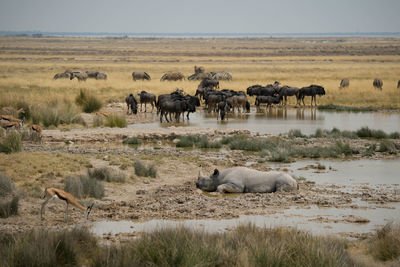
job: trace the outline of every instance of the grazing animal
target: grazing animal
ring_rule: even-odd
[[[218,107],[217,112],[219,112],[220,118],[222,120],[224,120],[226,115],[229,111],[231,108],[229,104],[228,105],[227,101],[222,101],[218,103]],[[217,115],[217,119],[218,121],[218,117]]]
[[[110,117],[108,116],[110,115],[106,112],[99,110],[101,111],[97,111],[95,114],[98,116]]]
[[[282,98],[282,103],[283,105],[283,100],[284,98],[284,104],[286,107],[287,103],[287,97],[290,96],[296,96],[298,94],[299,90],[300,89],[296,87],[284,86],[283,86],[280,91],[279,94]]]
[[[297,190],[299,187],[297,182],[288,173],[274,171],[266,172],[256,170],[243,167],[235,167],[226,169],[221,172],[217,169],[209,177],[205,177],[202,173],[201,166],[196,184],[196,187],[204,191],[212,192],[213,191],[217,191],[221,193],[267,193],[283,191]]]
[[[210,73],[206,73],[202,72],[203,73],[197,73],[193,74],[187,78],[191,81],[196,80],[201,80],[207,78],[212,78],[211,74]]]
[[[251,96],[258,95],[259,95],[260,88],[264,87],[260,85],[254,85],[249,87],[248,87],[246,91],[247,95]]]
[[[175,114],[175,118],[176,122],[179,122],[180,114],[185,111],[188,110],[188,104],[186,100],[182,99],[166,99],[160,103],[160,122],[162,122],[162,117],[164,116],[167,122],[170,122],[167,117],[168,113],[169,114],[171,118],[171,114]]]
[[[373,85],[375,89],[377,89],[382,90],[383,84],[383,83],[382,79],[378,78],[375,78],[373,82]]]
[[[201,66],[197,67],[198,66],[194,66],[194,70],[195,74],[204,73],[205,73],[205,68]]]
[[[172,81],[183,80],[185,79],[184,75],[180,72],[170,72],[172,73],[167,73],[162,76],[160,80],[161,81]]]
[[[301,100],[303,103],[303,105],[305,105],[304,100],[305,96],[311,96],[311,107],[313,104],[313,99],[316,107],[317,106],[316,101],[316,95],[325,95],[325,91],[323,87],[318,85],[309,85],[311,86],[301,88],[298,93],[297,98],[298,103],[300,103]]]
[[[94,203],[86,207],[85,207],[78,202],[71,194],[60,189],[58,189],[53,187],[49,187],[44,190],[44,194],[43,198],[47,198],[45,202],[42,204],[41,209],[41,220],[44,220],[43,214],[45,213],[45,208],[47,204],[51,201],[55,199],[59,199],[65,201],[67,205],[66,206],[65,214],[64,218],[64,222],[67,222],[68,216],[68,208],[69,204],[70,204],[84,211],[85,211],[84,215],[86,219],[89,219],[89,216],[94,204]]]
[[[140,80],[151,80],[151,78],[149,74],[145,72],[138,72],[134,71],[133,73],[132,71],[132,77],[133,81]]]
[[[259,108],[260,104],[266,104],[267,107],[271,106],[273,104],[279,104],[282,100],[282,96],[269,96],[259,95],[261,96],[257,96],[255,101],[255,105]]]
[[[16,123],[20,125],[22,127],[24,123],[24,118],[21,119],[21,120],[11,115],[0,115],[0,120],[6,121],[7,122]]]
[[[66,79],[70,78],[71,74],[69,72],[65,72],[63,73],[59,73],[55,74],[53,78],[54,80],[61,79]]]
[[[134,94],[131,94],[126,97],[127,110],[127,114],[129,114],[129,109],[130,109],[132,114],[137,114],[137,101],[133,95]]]
[[[83,72],[72,72],[70,76],[70,80],[74,80],[72,79],[77,78],[79,82],[80,81],[86,81],[88,77],[87,73]]]
[[[219,81],[215,79],[206,78],[202,80],[199,85],[198,88],[208,88],[212,89],[216,88],[215,89],[219,88]]]
[[[42,137],[42,130],[41,126],[34,124],[33,123],[30,127],[30,131],[31,130],[38,133],[40,138]]]
[[[155,105],[156,107],[156,96],[153,94],[148,93],[145,91],[140,92],[142,93],[138,93],[138,94],[140,98],[140,110],[142,113],[142,105],[144,102],[145,106],[145,113],[147,110],[146,105],[147,103],[151,104],[152,108],[152,112],[154,108]]]
[[[88,78],[94,78],[94,80],[97,76],[98,72],[91,71],[87,71],[85,72],[88,76]]]
[[[212,73],[212,78],[219,81],[219,80],[223,80],[232,81],[232,74],[228,72],[219,72],[217,73]]]
[[[95,78],[97,79],[95,80],[106,80],[107,78],[107,74],[99,72],[98,72]]]
[[[16,129],[20,129],[23,125],[20,123],[14,121],[10,121],[2,122],[0,120],[0,123],[1,127],[7,130],[10,129],[14,128]]]
[[[339,89],[345,88],[349,87],[350,83],[348,78],[345,78],[341,80]]]
[[[18,109],[18,110],[13,107],[7,106],[6,107],[2,107],[2,113],[6,115],[6,114],[9,115],[13,115],[15,117],[19,117],[21,113],[22,114],[25,114],[25,110],[22,108]]]

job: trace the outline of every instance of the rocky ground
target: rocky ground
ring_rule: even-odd
[[[205,193],[195,187],[200,163],[203,167],[205,173],[210,173],[216,168],[222,169],[234,166],[246,166],[250,161],[252,168],[265,171],[272,170],[267,163],[257,163],[260,153],[248,152],[224,148],[218,150],[188,149],[175,148],[176,137],[191,134],[207,135],[211,139],[216,140],[228,135],[249,134],[246,130],[215,129],[190,127],[168,127],[155,129],[115,128],[98,128],[74,129],[69,131],[51,130],[44,130],[42,143],[26,143],[23,150],[30,152],[60,153],[84,155],[91,163],[92,167],[110,167],[126,173],[128,178],[127,183],[105,183],[106,195],[102,200],[86,200],[96,202],[91,216],[90,221],[121,220],[146,221],[152,219],[182,220],[187,219],[222,219],[235,218],[242,215],[259,215],[268,216],[291,207],[306,208],[312,206],[360,209],[369,207],[360,205],[355,199],[382,205],[393,202],[400,202],[400,192],[384,186],[377,188],[368,185],[360,186],[356,191],[347,192],[343,186],[331,185],[318,185],[307,181],[307,177],[298,179],[300,186],[299,191],[264,194],[240,194],[222,195],[218,193]],[[26,194],[21,198],[19,215],[0,220],[0,231],[19,231],[39,227],[72,227],[85,221],[80,211],[71,208],[70,218],[67,224],[63,223],[65,205],[57,202],[48,205],[45,221],[40,221],[40,207],[43,199]],[[157,178],[136,177],[133,173],[132,163],[136,158],[155,165],[157,169]],[[325,145],[336,141],[322,138],[312,139],[299,138],[297,141],[307,145]],[[133,135],[144,142],[139,147],[135,146],[122,145],[122,140]],[[358,139],[350,139],[351,147],[365,147],[370,140]],[[344,217],[342,221],[348,223],[366,223],[368,218]],[[387,158],[396,156],[383,153],[376,153],[373,158]],[[59,179],[50,182],[54,185],[62,186],[63,180]],[[314,168],[316,172],[321,171],[317,165],[306,166],[302,168]],[[127,168],[120,167],[128,160]],[[327,218],[321,217],[316,219],[322,222]],[[288,171],[284,168],[275,168],[275,170]],[[355,154],[356,159],[364,156]]]

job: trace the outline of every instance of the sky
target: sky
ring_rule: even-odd
[[[0,0],[0,31],[76,32],[141,33],[285,33],[384,32],[400,32],[400,0],[250,0],[139,0],[97,0],[93,1],[89,0]]]

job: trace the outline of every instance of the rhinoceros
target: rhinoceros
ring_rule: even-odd
[[[287,191],[299,189],[298,182],[288,174],[283,172],[273,171],[265,172],[251,169],[244,167],[235,167],[226,169],[220,172],[216,168],[209,178],[202,175],[201,166],[200,168],[198,179],[196,183],[196,187],[204,191],[212,192],[213,191],[217,191],[221,193],[269,193],[279,191]]]

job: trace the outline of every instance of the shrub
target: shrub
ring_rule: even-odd
[[[88,177],[103,181],[111,182],[124,183],[126,179],[126,177],[124,173],[112,170],[112,169],[104,167],[105,168],[100,168],[88,169]]]
[[[16,131],[12,131],[8,133],[7,132],[6,136],[0,139],[0,152],[9,154],[7,153],[20,152],[22,149],[22,141],[21,134],[20,134]]]
[[[363,127],[356,131],[357,136],[361,138],[370,138],[383,139],[388,137],[388,136],[384,131],[380,130],[376,130],[370,129],[367,127]]]
[[[36,124],[42,123],[45,128],[52,126],[58,127],[61,124],[80,124],[85,125],[84,121],[80,114],[79,110],[69,101],[65,100],[63,103],[59,103],[56,101],[47,105],[38,106],[32,107],[32,122]]]
[[[177,142],[176,147],[191,147],[196,146],[194,145],[200,141],[200,136],[196,135],[187,135],[185,136],[180,137],[178,143]]]
[[[394,139],[400,139],[400,133],[398,132],[392,132],[389,136],[389,138]]]
[[[2,200],[0,200],[0,218],[6,218],[13,215],[17,215],[18,213],[19,201],[19,197],[17,196],[13,196],[11,200],[6,200],[8,199]]]
[[[64,190],[70,193],[76,197],[79,198],[89,197],[93,197],[97,199],[100,199],[104,197],[104,187],[102,183],[94,178],[92,178],[88,177],[83,175],[78,178],[67,177],[65,184]]]
[[[93,127],[99,127],[103,126],[104,122],[102,116],[96,115],[93,120]]]
[[[81,106],[82,110],[86,113],[91,113],[100,110],[102,106],[101,102],[95,96],[91,95],[86,91],[82,90],[81,89],[79,94],[75,99],[75,101],[77,105]]]
[[[278,162],[288,163],[291,162],[290,155],[290,154],[287,150],[280,148],[282,149],[275,150],[277,151],[272,151],[272,152],[269,158],[269,161]]]
[[[148,177],[156,178],[157,174],[157,171],[154,165],[151,165],[147,167],[144,163],[139,160],[136,160],[134,164],[135,173],[137,176],[141,176]]]
[[[126,118],[125,115],[120,115],[113,113],[115,114],[111,114],[107,117],[105,125],[107,127],[116,127],[123,128],[127,126]]]
[[[2,235],[0,238],[0,266],[69,266],[88,265],[83,261],[79,264],[80,260],[94,257],[93,252],[95,252],[97,247],[97,242],[95,237],[86,229],[80,227],[72,230],[65,230],[57,232],[50,231],[46,229],[34,230],[24,233],[9,235]]]
[[[371,254],[376,258],[383,261],[392,260],[399,260],[400,254],[400,224],[394,224],[390,223],[385,225],[382,229],[378,230],[374,237],[371,240],[369,249]]]
[[[141,141],[136,137],[129,137],[131,138],[127,138],[123,140],[123,144],[136,145],[140,145],[141,143]]]
[[[307,136],[305,135],[303,135],[301,131],[302,130],[296,129],[292,129],[290,130],[289,131],[288,136],[291,138],[296,138],[298,137],[303,138]]]
[[[395,154],[397,153],[397,149],[395,143],[389,140],[384,140],[379,143],[379,149],[376,151],[381,152],[386,152],[390,154]]]
[[[19,197],[15,195],[14,194],[15,190],[15,186],[11,179],[4,175],[0,174],[0,218],[6,218],[12,215],[14,215],[18,214]]]

